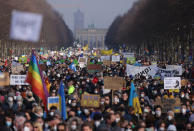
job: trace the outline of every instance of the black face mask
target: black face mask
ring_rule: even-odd
[[[33,96],[28,96],[26,97],[31,98]]]
[[[112,127],[116,126],[117,122],[116,124],[116,121],[112,122],[111,125]]]

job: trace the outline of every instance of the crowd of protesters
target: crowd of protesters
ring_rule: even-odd
[[[57,96],[60,83],[62,80],[65,86],[66,102],[67,120],[62,120],[61,113],[57,107],[53,106],[46,112],[41,101],[32,91],[30,85],[0,87],[0,130],[5,131],[194,131],[194,92],[193,94],[194,85],[192,82],[193,77],[192,66],[188,66],[182,65],[184,70],[181,79],[188,79],[187,83],[177,92],[171,92],[168,90],[164,90],[163,82],[160,78],[155,79],[151,77],[147,78],[143,76],[139,78],[134,78],[131,76],[127,76],[125,71],[126,67],[124,63],[118,62],[109,66],[103,66],[103,72],[89,73],[86,68],[81,68],[76,65],[76,71],[71,70],[69,67],[73,60],[79,58],[75,56],[63,58],[64,57],[55,56],[55,60],[52,56],[47,58],[51,63],[43,72],[44,76],[47,77],[51,85],[49,93],[50,96]],[[123,77],[126,82],[126,87],[122,88],[122,90],[117,90],[113,92],[110,90],[104,90],[104,84],[103,77],[106,76],[116,77],[115,76]],[[161,98],[178,98],[181,100],[180,109],[178,113],[171,110],[164,112],[162,106],[155,104],[155,100]],[[81,106],[81,95],[86,92],[92,94],[96,94],[100,95],[100,104],[99,108],[88,108]],[[137,90],[139,100],[142,112],[141,114],[135,113],[134,107],[129,107],[129,98],[132,79]],[[8,72],[12,74],[10,67],[2,65],[1,68],[1,72]],[[99,63],[98,57],[94,57],[89,60],[94,63]],[[19,74],[27,74],[27,67],[24,71]],[[64,59],[64,63],[56,63],[62,59]],[[163,63],[162,67],[165,68],[165,64]],[[69,90],[70,85],[73,89]]]

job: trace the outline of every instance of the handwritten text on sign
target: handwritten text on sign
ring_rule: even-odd
[[[84,107],[94,107],[98,108],[100,105],[99,104],[100,96],[98,95],[84,94],[82,96],[81,102],[81,106]]]
[[[26,75],[10,75],[10,85],[27,85],[29,84],[25,82],[26,78]]]
[[[105,78],[104,76],[104,83],[105,89],[108,89],[117,90],[121,89],[126,86],[126,82],[123,77],[110,77],[106,76]]]

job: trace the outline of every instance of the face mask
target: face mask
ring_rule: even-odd
[[[104,103],[104,102],[100,102],[102,106]]]
[[[50,116],[54,116],[54,112],[50,112]]]
[[[184,94],[181,94],[182,99],[184,96]]]
[[[20,101],[17,102],[18,106],[22,106],[22,102]]]
[[[79,110],[79,111],[76,112],[79,114],[83,113]]]
[[[70,104],[74,107],[76,106],[76,103],[74,103]]]
[[[26,127],[25,125],[24,130],[25,131],[30,131],[29,127]]]
[[[11,126],[12,122],[10,121],[6,121],[6,124],[9,128]]]
[[[146,95],[142,94],[141,93],[141,97],[144,97]]]
[[[95,121],[95,125],[97,128],[100,124],[100,121]]]
[[[39,117],[43,117],[43,113],[39,113],[38,115],[37,113],[35,114]]]
[[[86,82],[89,82],[89,80],[86,80]]]
[[[172,116],[168,116],[168,119],[169,121],[172,120],[173,117]]]
[[[183,108],[182,111],[183,114],[186,114],[186,109]]]
[[[14,100],[16,100],[16,96],[14,96]]]
[[[8,101],[11,102],[13,102],[13,97],[8,97]]]
[[[53,128],[54,131],[57,131],[57,127],[56,124]]]
[[[118,98],[114,98],[114,101],[118,103],[119,103],[119,99]]]
[[[132,131],[132,129],[127,129],[124,131]]]
[[[145,108],[144,111],[146,113],[150,112],[148,110],[148,109]]]
[[[157,91],[154,90],[154,94],[157,94]]]
[[[160,127],[159,130],[160,131],[164,131],[166,129],[164,127]]]
[[[77,126],[76,125],[72,125],[71,128],[72,130],[76,130]]]
[[[117,124],[120,120],[120,118],[117,118],[115,120]]]
[[[99,91],[94,91],[95,94],[99,93],[97,92]]]
[[[159,116],[161,116],[161,111],[156,111],[156,115]]]
[[[84,109],[84,113],[87,114],[89,114],[89,110],[88,109]]]

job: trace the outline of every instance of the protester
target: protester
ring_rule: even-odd
[[[96,70],[92,72],[85,67],[79,67],[79,55],[66,56],[62,56],[57,53],[44,59],[42,55],[37,55],[37,60],[38,60],[44,63],[45,68],[41,75],[48,81],[44,83],[50,97],[60,96],[60,100],[65,100],[63,104],[61,102],[60,106],[64,106],[62,111],[61,108],[55,105],[49,106],[44,104],[44,100],[40,98],[39,94],[36,94],[32,85],[16,85],[0,87],[0,116],[1,130],[24,131],[142,131],[146,130],[153,131],[173,131],[194,130],[194,97],[193,90],[194,88],[191,68],[187,67],[180,77],[184,80],[188,81],[177,91],[164,89],[164,79],[160,76],[153,77],[141,75],[140,77],[136,77],[133,75],[127,75],[125,63],[117,62],[107,65],[100,63],[100,59],[95,56],[90,55],[84,56],[91,60],[84,64],[87,64],[102,65],[102,69],[100,72]],[[116,90],[105,89],[105,83],[104,78],[105,76],[116,78],[121,76],[124,80],[126,85]],[[94,107],[87,105],[83,106],[82,96],[86,94],[95,95],[99,97],[99,107]],[[0,69],[3,72],[9,72],[10,75],[13,74],[10,67],[2,65]],[[136,95],[131,100],[132,84],[134,84]],[[135,97],[139,102],[139,104],[130,106],[130,101],[133,101]],[[64,97],[60,93],[61,83],[63,84],[64,88],[63,87]],[[23,72],[19,74],[28,74],[28,68],[25,67]],[[158,64],[159,67],[167,68],[165,64]],[[143,60],[139,59],[142,66],[145,66]],[[50,60],[51,66],[45,63]],[[146,65],[151,64],[151,62],[146,62]],[[19,62],[14,60],[9,60],[12,61]]]

